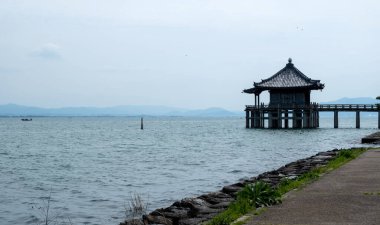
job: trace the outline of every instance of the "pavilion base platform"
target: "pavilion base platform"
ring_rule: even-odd
[[[269,107],[259,107],[255,108],[246,109],[246,128],[271,128],[275,129],[280,128],[319,128],[319,111],[311,109],[291,108]]]

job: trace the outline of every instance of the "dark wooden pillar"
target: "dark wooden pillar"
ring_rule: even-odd
[[[296,128],[296,113],[294,109],[293,108],[292,115],[292,128]]]
[[[319,123],[319,111],[317,111],[317,119],[316,117],[317,121],[317,126],[319,129],[320,124]]]
[[[284,124],[285,122],[284,126],[286,129],[289,128],[289,121],[288,116],[289,118],[288,111],[289,110],[285,110],[284,116],[285,118]]]
[[[311,110],[305,110],[306,114],[306,119],[305,117],[306,124],[306,128],[311,128],[312,127],[311,123],[312,125],[311,120]]]
[[[293,128],[302,128],[302,111],[298,110],[294,110],[293,113],[294,113],[293,118],[294,118],[293,121]]]
[[[278,128],[278,117],[277,119],[278,115],[277,110],[273,109],[275,110],[271,109],[273,110],[268,111],[268,118],[269,116],[268,123],[268,128]]]
[[[272,119],[271,124],[271,128],[278,128],[278,113],[276,111],[272,111],[271,114],[272,115],[271,118],[272,116],[271,121]]]
[[[309,110],[309,121],[308,119],[309,123],[309,128],[314,128],[313,117],[313,111],[311,110]]]
[[[338,112],[336,109],[334,112],[334,128],[338,128]]]
[[[314,127],[317,128],[318,126],[318,111],[314,111]]]
[[[308,120],[307,113],[305,109],[302,111],[302,128],[307,128],[308,126],[307,127]]]
[[[258,105],[260,105],[260,94],[258,94]]]
[[[251,128],[255,128],[255,123],[254,125],[255,117],[255,111],[253,111],[255,110],[251,111],[250,126]]]
[[[250,111],[246,110],[246,128],[249,128],[249,112]]]
[[[281,111],[280,106],[277,111],[277,128],[282,128],[282,109]]]
[[[254,114],[254,127],[256,128],[260,128],[260,118],[261,120],[260,115],[260,111],[258,110],[256,110]]]
[[[273,128],[272,125],[272,112],[270,111],[267,112],[268,116],[268,128]]]
[[[356,111],[356,128],[360,128],[360,111]]]

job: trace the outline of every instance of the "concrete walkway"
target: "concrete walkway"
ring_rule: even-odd
[[[322,176],[319,180],[308,185],[302,189],[290,192],[280,205],[273,206],[269,208],[261,214],[252,218],[247,224],[251,225],[255,224],[266,225],[290,225],[299,224],[331,225],[335,224],[346,225],[380,225],[380,149],[376,150],[369,150],[356,159],[337,169],[329,173]]]

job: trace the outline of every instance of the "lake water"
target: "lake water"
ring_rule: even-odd
[[[321,128],[310,130],[267,130],[245,129],[245,120],[241,118],[144,118],[145,130],[140,130],[140,119],[133,117],[77,117],[69,118],[61,117],[45,118],[41,117],[29,122],[23,122],[18,118],[0,118],[0,224],[37,224],[47,196],[51,193],[50,212],[60,218],[71,218],[72,224],[117,224],[124,219],[124,208],[133,193],[139,193],[149,204],[149,209],[168,206],[176,200],[218,190],[223,186],[281,166],[289,162],[316,154],[317,152],[346,147],[361,146],[360,141],[362,137],[377,131],[377,118],[362,118],[362,129],[355,129],[355,118],[340,118],[340,125],[345,128],[333,129],[333,118],[321,118]]]

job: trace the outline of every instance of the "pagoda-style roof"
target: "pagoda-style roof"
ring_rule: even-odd
[[[292,58],[289,58],[288,62],[285,67],[275,74],[269,78],[265,79],[258,83],[254,82],[254,87],[252,88],[243,90],[244,93],[253,94],[260,94],[263,90],[283,89],[290,90],[297,89],[318,90],[324,88],[324,84],[320,83],[320,80],[313,80],[309,78],[296,68],[292,62]]]

